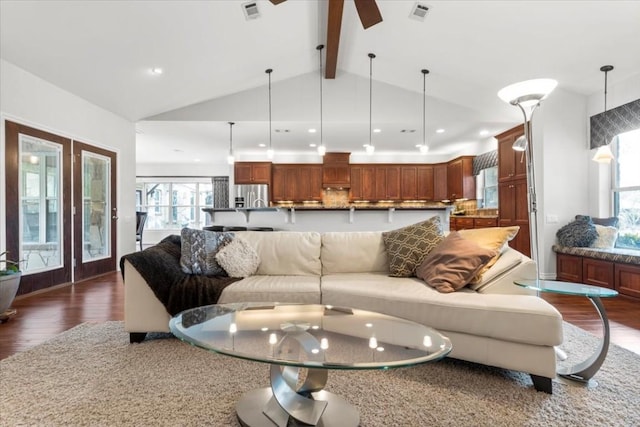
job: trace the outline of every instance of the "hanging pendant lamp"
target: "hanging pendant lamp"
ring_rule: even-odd
[[[316,47],[319,53],[319,61],[320,65],[319,69],[320,91],[320,142],[317,148],[318,153],[320,156],[324,156],[326,152],[326,148],[323,141],[323,73],[322,54],[322,50],[325,46],[321,44]]]
[[[269,68],[264,72],[268,74],[268,88],[269,122],[269,143],[267,151],[267,159],[273,159],[274,155],[274,151],[272,145],[272,117],[271,94],[271,74],[273,70]]]
[[[374,54],[369,52],[368,56],[370,60],[370,85],[369,116],[369,143],[364,145],[367,154],[371,155],[375,152],[375,147],[372,141],[372,65],[373,59],[377,56]]]
[[[426,76],[430,71],[426,69],[422,69],[421,72],[423,75],[423,115],[422,119],[423,124],[422,135],[422,143],[419,148],[421,154],[425,154],[429,151],[429,147],[426,143]]]
[[[603,144],[597,150],[592,160],[601,163],[610,163],[614,158],[613,154],[607,141],[607,135],[605,129],[605,134],[603,138]],[[615,68],[610,65],[605,65],[600,68],[600,72],[601,71],[605,73],[604,95],[604,107],[603,118],[605,120],[607,111],[607,73]],[[605,127],[606,130],[606,124]]]
[[[227,161],[229,165],[233,165],[235,160],[234,157],[233,151],[232,134],[232,126],[236,123],[232,122],[227,122],[230,126],[230,132],[229,153],[227,157]]]

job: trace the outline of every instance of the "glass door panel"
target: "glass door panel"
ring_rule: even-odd
[[[62,221],[62,216],[59,209],[62,203],[62,194],[60,190],[62,186],[62,146],[48,141],[24,134],[19,134],[19,173],[20,201],[18,214],[21,223],[20,230],[20,259],[24,261],[21,267],[25,274],[56,269],[62,267],[63,263],[61,252],[63,246]]]
[[[110,239],[111,229],[110,212],[111,208],[109,199],[107,195],[111,193],[109,188],[110,180],[110,159],[90,152],[82,151],[82,165],[83,217],[82,232],[83,240],[82,244],[83,252],[82,262],[87,262],[110,257],[111,252]]]

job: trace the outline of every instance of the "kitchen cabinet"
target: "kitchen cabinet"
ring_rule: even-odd
[[[400,174],[400,166],[384,165],[377,165],[375,169],[375,194],[376,200],[384,200],[395,201],[401,199],[400,192],[401,183]]]
[[[497,225],[497,217],[484,217],[480,218],[476,217],[456,216],[450,216],[450,231],[456,230],[471,229],[477,228],[496,227]]]
[[[447,163],[447,198],[451,200],[462,199],[476,199],[475,188],[475,178],[473,175],[473,156],[461,156]]]
[[[288,164],[273,164],[272,191],[272,201],[278,202],[287,201],[322,201],[322,165]]]
[[[499,183],[499,225],[503,227],[508,226],[519,226],[520,230],[516,236],[508,245],[528,256],[531,256],[529,229],[529,218],[527,192],[527,185],[526,178],[512,181]]]
[[[447,163],[442,163],[433,165],[433,200],[439,201],[443,200],[448,199],[447,184]]]
[[[376,178],[376,165],[353,165],[350,170],[351,176],[351,185],[350,200],[359,201],[377,201],[375,192]]]
[[[401,200],[433,200],[434,189],[433,172],[433,166],[413,165],[411,166],[401,166],[400,172],[401,176]]]
[[[271,184],[271,162],[236,162],[234,165],[234,184]]]
[[[325,188],[337,187],[338,188],[349,188],[351,183],[350,176],[350,170],[349,159],[350,153],[326,153],[323,158],[322,177],[322,186]]]
[[[528,256],[531,256],[528,196],[528,189],[526,175],[526,164],[522,155],[523,152],[518,152],[512,149],[513,142],[525,132],[522,124],[496,136],[498,143],[498,180],[499,202],[499,226],[519,226],[520,230],[516,236],[508,245]]]
[[[516,139],[524,134],[524,126],[520,125],[496,136],[498,143],[498,161],[499,165],[498,172],[498,181],[503,182],[518,179],[526,179],[526,167],[524,151],[519,151],[513,150],[512,146]]]

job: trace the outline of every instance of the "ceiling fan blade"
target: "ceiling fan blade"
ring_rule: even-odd
[[[277,5],[284,2],[285,1],[287,0],[270,0],[271,3],[275,5]]]
[[[364,29],[366,29],[380,22],[383,20],[380,12],[375,0],[354,0],[357,11]]]

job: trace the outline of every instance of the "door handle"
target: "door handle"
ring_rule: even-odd
[[[114,216],[116,215],[112,216],[113,221],[114,220],[117,220],[118,218],[118,216]]]

